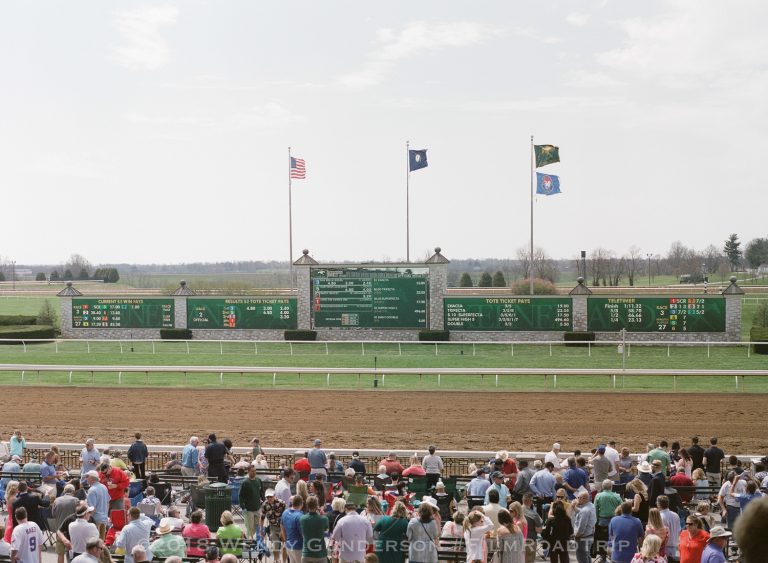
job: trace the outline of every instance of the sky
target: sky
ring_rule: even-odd
[[[768,3],[759,1],[651,0],[422,1],[418,2],[188,0],[181,2],[15,0],[0,4],[0,256],[21,263],[63,263],[71,253],[80,253],[93,263],[168,263],[289,259],[288,152],[306,161],[307,177],[292,185],[293,258],[305,248],[319,261],[369,260],[398,261],[406,258],[406,148],[427,149],[428,167],[410,174],[410,259],[423,261],[437,245],[450,258],[512,258],[530,239],[531,143],[559,145],[561,161],[539,171],[560,176],[561,194],[534,199],[534,242],[554,258],[573,258],[581,249],[608,248],[621,255],[635,245],[643,253],[665,254],[673,240],[701,250],[735,232],[745,241],[768,234],[767,191],[756,182],[768,131]]]

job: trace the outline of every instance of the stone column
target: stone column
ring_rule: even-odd
[[[434,330],[444,330],[444,309],[443,302],[446,292],[447,287],[448,267],[450,261],[441,254],[441,248],[436,246],[435,253],[425,262],[428,266],[429,270],[429,329]]]
[[[56,294],[60,297],[60,326],[61,334],[65,337],[72,336],[72,298],[83,294],[72,286],[72,282],[67,282],[65,289]]]
[[[301,330],[311,330],[311,315],[312,299],[310,283],[310,268],[319,264],[309,255],[309,250],[303,249],[303,256],[294,262],[297,288],[296,287],[297,309],[297,327]]]
[[[742,304],[744,292],[736,283],[737,277],[730,277],[730,285],[721,293],[725,298],[726,309],[725,316],[725,321],[726,339],[730,342],[737,342],[741,341],[742,314]]]
[[[175,315],[174,323],[174,327],[180,329],[187,328],[187,298],[182,296],[174,296],[174,311]]]
[[[584,284],[584,278],[580,276],[577,280],[577,286],[568,293],[572,298],[572,330],[575,332],[583,332],[588,330],[587,313],[587,306],[589,295],[593,294]]]

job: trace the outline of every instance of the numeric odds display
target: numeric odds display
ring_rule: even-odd
[[[187,298],[187,327],[191,329],[295,329],[297,325],[297,299],[291,298]]]
[[[72,298],[72,328],[174,328],[174,299],[150,298]]]
[[[628,332],[665,332],[669,333],[694,332],[725,332],[725,299],[720,297],[589,297],[588,302],[588,330],[600,332],[615,332],[625,328]]]
[[[463,298],[444,298],[445,329],[450,330],[471,331],[572,331],[572,298],[559,297],[465,297]]]
[[[312,268],[311,274],[312,318],[314,327],[331,328],[428,328],[428,268],[376,267],[360,267],[356,268]]]

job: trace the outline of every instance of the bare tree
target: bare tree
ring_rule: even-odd
[[[628,282],[630,286],[635,286],[635,279],[642,262],[642,256],[640,248],[633,244],[629,249],[628,253],[624,258],[625,265]]]
[[[531,268],[530,257],[530,253],[528,247],[521,247],[516,250],[517,265],[516,269],[520,272],[522,279],[526,279],[530,277]]]
[[[534,247],[533,256],[533,260],[530,259],[530,250],[525,247],[517,248],[516,254],[518,262],[518,268],[522,274],[522,278],[525,279],[532,275],[538,278],[546,279],[554,283],[557,278],[557,268],[555,263],[542,248]]]
[[[593,286],[598,286],[602,283],[603,286],[608,286],[609,270],[608,262],[613,257],[613,252],[600,247],[598,247],[592,251],[590,255],[591,257],[588,262],[588,268],[590,271]]]

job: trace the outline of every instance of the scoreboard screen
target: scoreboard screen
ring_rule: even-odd
[[[174,300],[158,298],[72,298],[72,328],[174,328],[175,324],[174,315]]]
[[[444,298],[445,330],[486,331],[572,331],[572,299],[567,297],[464,297],[462,298]]]
[[[295,329],[297,325],[297,299],[291,298],[187,298],[187,327],[191,329]]]
[[[428,324],[429,275],[428,268],[382,267],[359,267],[355,268],[313,268],[310,276],[313,327],[334,328],[379,328],[383,329],[398,328],[427,328]]]
[[[588,330],[595,331],[615,332],[624,329],[630,332],[664,332],[668,333],[693,332],[725,332],[725,299],[720,297],[676,297],[589,297],[588,302]]]

